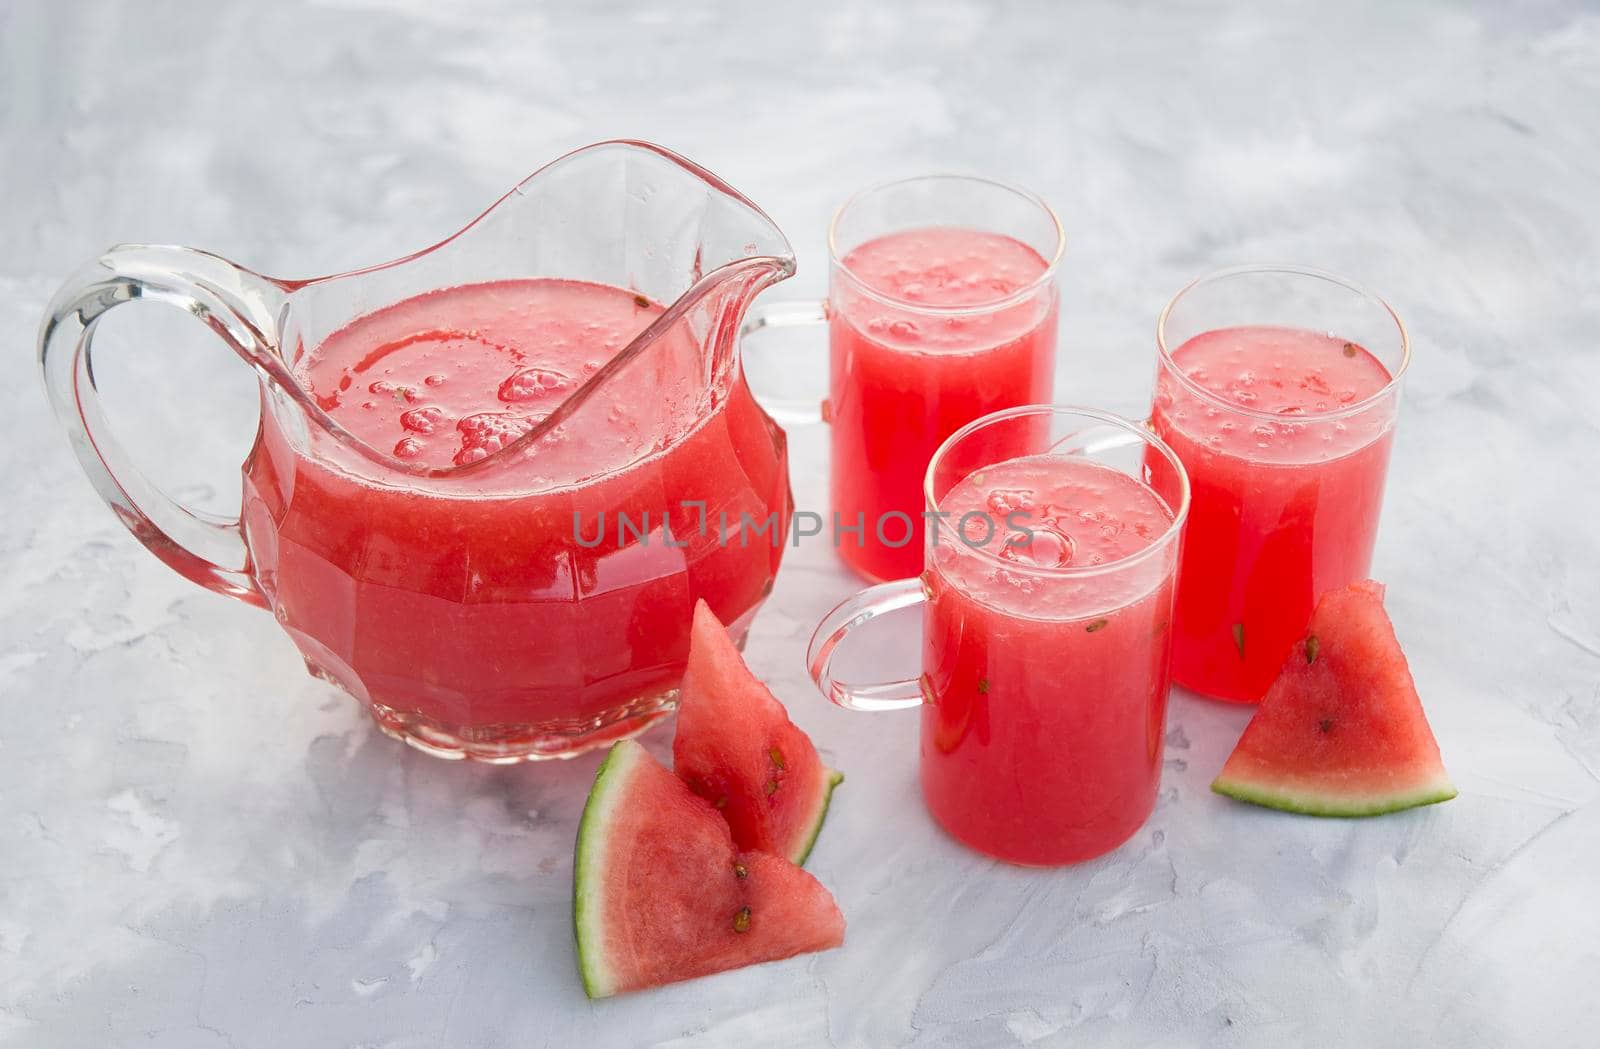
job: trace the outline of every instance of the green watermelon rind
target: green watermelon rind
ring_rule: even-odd
[[[1213,792],[1241,801],[1281,811],[1305,815],[1339,818],[1358,818],[1382,815],[1451,800],[1458,792],[1449,781],[1443,778],[1412,790],[1378,795],[1342,796],[1316,792],[1309,788],[1296,789],[1288,786],[1219,776],[1211,785]]]
[[[835,788],[844,781],[844,775],[836,770],[824,768],[820,801],[816,815],[809,832],[800,848],[795,850],[795,854],[788,857],[796,866],[803,866],[809,857],[821,832],[828,813]]]
[[[592,1000],[615,994],[614,977],[600,957],[603,936],[600,870],[604,867],[606,843],[603,832],[617,803],[622,797],[641,750],[635,745],[616,744],[600,766],[586,802],[578,831],[574,864],[574,929],[580,975],[586,995]]]

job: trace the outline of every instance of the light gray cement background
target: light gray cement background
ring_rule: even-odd
[[[1600,248],[1600,7],[1578,4],[998,4],[502,3],[142,4],[19,1],[0,5],[0,340],[9,371],[0,405],[0,1044],[21,1049],[588,1046],[1594,1046],[1600,1026],[1600,695]],[[1053,873],[1012,870],[956,848],[932,827],[915,792],[915,715],[860,719],[822,706],[799,665],[811,623],[855,586],[816,543],[791,553],[747,654],[847,779],[811,864],[850,920],[845,949],[595,1005],[583,999],[570,949],[570,845],[595,760],[500,770],[434,761],[377,735],[351,702],[309,678],[269,616],[192,587],[136,546],[80,476],[40,394],[31,344],[47,296],[80,261],[118,240],[192,243],[274,275],[311,275],[387,259],[448,234],[533,168],[583,142],[623,135],[655,139],[709,165],[766,207],[798,247],[802,273],[772,297],[820,293],[828,213],[862,183],[935,169],[993,174],[1037,189],[1067,225],[1059,398],[1139,412],[1153,371],[1153,318],[1170,293],[1201,271],[1245,261],[1298,261],[1354,275],[1390,298],[1416,344],[1376,567],[1461,798],[1447,805],[1371,822],[1316,822],[1232,804],[1206,790],[1248,713],[1175,695],[1161,803],[1147,829],[1109,858]],[[129,444],[156,477],[190,497],[227,507],[254,421],[251,378],[198,324],[144,306],[108,323],[103,380]],[[825,461],[817,430],[795,431],[794,485],[801,506],[822,508]]]

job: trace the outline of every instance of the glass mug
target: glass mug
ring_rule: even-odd
[[[1180,291],[1161,313],[1157,329],[1159,359],[1151,415],[1151,427],[1182,459],[1193,487],[1193,500],[1179,581],[1173,663],[1176,682],[1206,695],[1234,701],[1257,702],[1277,675],[1292,645],[1301,637],[1319,595],[1369,575],[1403,379],[1411,351],[1404,326],[1385,302],[1349,281],[1308,268],[1242,267],[1205,276]]]
[[[1065,245],[1060,223],[1045,201],[1023,190],[981,178],[940,175],[891,182],[859,192],[840,208],[829,227],[830,277],[827,303],[758,303],[746,323],[746,334],[768,327],[827,323],[829,330],[829,388],[822,412],[803,402],[765,403],[781,421],[828,421],[831,440],[830,491],[840,556],[859,574],[873,581],[917,575],[922,568],[921,484],[934,450],[956,429],[988,412],[1052,399],[1058,310],[1057,267]]]
[[[1027,406],[988,415],[958,430],[937,450],[926,473],[927,566],[920,577],[879,584],[842,603],[824,618],[812,637],[807,662],[816,685],[829,700],[852,711],[921,708],[920,779],[930,814],[956,839],[978,851],[1021,865],[1054,865],[1085,860],[1115,848],[1144,824],[1155,804],[1162,760],[1175,577],[1189,501],[1188,480],[1176,455],[1144,427],[1108,413],[1085,408]],[[918,604],[923,606],[921,677],[871,685],[839,681],[830,666],[841,640],[884,613]]]
[[[46,386],[86,473],[122,521],[156,556],[199,585],[271,610],[315,675],[341,686],[366,706],[384,731],[434,755],[504,762],[570,755],[639,731],[671,710],[686,656],[693,607],[703,597],[739,638],[773,583],[791,507],[784,434],[753,401],[736,350],[740,318],[757,292],[795,270],[783,235],[757,207],[709,172],[656,145],[616,141],[579,149],[536,172],[461,232],[431,248],[388,264],[307,282],[269,279],[192,248],[113,247],[66,284],[52,302],[39,341]],[[244,465],[241,519],[228,521],[181,506],[144,479],[112,438],[95,398],[91,360],[96,321],[110,308],[139,297],[164,301],[201,317],[261,378],[260,430]],[[705,522],[723,513],[776,521],[771,543],[725,543]]]

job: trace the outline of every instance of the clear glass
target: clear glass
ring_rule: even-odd
[[[1032,193],[982,178],[938,174],[896,181],[861,191],[842,206],[829,228],[830,278],[827,308],[787,303],[757,305],[748,330],[826,322],[829,327],[829,389],[822,413],[831,434],[830,502],[845,537],[838,548],[845,562],[869,580],[916,576],[922,569],[921,483],[928,463],[940,443],[961,426],[989,412],[1052,399],[1058,304],[1057,267],[1065,245],[1061,225],[1049,207]],[[809,407],[791,397],[781,401],[763,400],[785,419],[804,419]],[[907,269],[923,274],[919,281],[904,280]]]
[[[1230,269],[1199,279],[1178,293],[1161,314],[1151,425],[1184,462],[1195,490],[1180,578],[1173,658],[1177,682],[1207,696],[1242,702],[1259,701],[1307,624],[1317,596],[1369,575],[1409,346],[1404,326],[1386,303],[1348,280],[1305,268],[1255,266]]]
[[[365,704],[385,731],[433,754],[501,762],[570,755],[640,730],[672,709],[694,604],[703,597],[740,638],[772,584],[791,507],[784,434],[752,400],[736,353],[736,333],[751,298],[795,269],[788,243],[760,210],[713,175],[668,151],[641,142],[609,142],[578,150],[536,172],[456,236],[403,260],[308,282],[268,279],[191,248],[112,248],[64,286],[51,305],[39,342],[47,388],[85,469],[120,518],[158,557],[201,584],[272,610],[315,674],[341,686]],[[202,318],[261,375],[262,413],[257,441],[244,465],[241,521],[197,515],[148,484],[117,446],[95,403],[91,362],[94,322],[111,306],[140,296],[165,300]],[[433,339],[441,369],[488,344],[539,364],[542,345],[513,346],[515,334],[547,321],[581,343],[587,317],[572,303],[621,303],[627,332],[580,368],[499,396],[540,395],[543,404],[450,465],[410,458],[401,444],[375,444],[336,419],[335,401],[369,392],[307,388],[321,355],[369,338],[382,350]],[[716,525],[723,514],[777,521],[769,543],[724,543]],[[426,408],[428,389],[384,390]]]
[[[870,588],[828,613],[813,635],[807,662],[820,691],[837,705],[859,710],[921,707],[921,784],[928,809],[953,837],[978,850],[1016,864],[1049,865],[1080,861],[1113,849],[1143,824],[1154,804],[1161,765],[1175,575],[1189,503],[1188,481],[1176,456],[1144,426],[1087,408],[1027,406],[993,413],[955,432],[933,456],[924,483],[927,566],[919,580],[895,580]],[[889,610],[923,604],[922,674],[914,679],[864,685],[837,680],[830,669],[835,652],[850,632]],[[1141,537],[1122,554],[1096,561],[1097,537],[1118,536],[1131,527]],[[982,511],[963,509],[974,492],[988,491]],[[1071,506],[1058,498],[1069,487],[1081,501]],[[1026,487],[1010,483],[1025,468],[1032,479]]]

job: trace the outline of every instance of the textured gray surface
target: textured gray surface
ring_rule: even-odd
[[[1600,11],[1579,5],[1295,4],[1251,16],[1211,3],[1153,5],[797,4],[782,14],[744,5],[337,3],[249,12],[217,4],[21,3],[0,5],[0,337],[13,377],[0,391],[5,528],[0,531],[0,1044],[16,1047],[810,1045],[1594,1045],[1600,971],[1600,555],[1595,538],[1600,427]],[[800,651],[812,621],[853,586],[820,545],[792,552],[748,655],[848,779],[812,862],[851,922],[845,949],[592,1006],[581,995],[569,944],[570,846],[594,761],[498,770],[429,760],[375,734],[352,703],[310,679],[269,617],[193,588],[136,547],[78,475],[33,375],[31,339],[47,295],[78,262],[113,241],[189,242],[274,274],[310,275],[388,258],[446,234],[537,165],[582,142],[623,134],[659,140],[709,165],[768,208],[800,250],[802,273],[773,297],[820,292],[828,210],[862,182],[936,168],[992,173],[1036,188],[1068,225],[1060,397],[1138,411],[1153,368],[1152,319],[1167,296],[1195,273],[1241,261],[1297,260],[1356,275],[1392,299],[1417,346],[1376,566],[1461,797],[1449,805],[1366,823],[1316,822],[1233,805],[1206,791],[1247,713],[1176,695],[1161,804],[1146,830],[1110,858],[1050,873],[1010,870],[954,847],[929,824],[914,789],[914,715],[861,719],[822,707],[802,677]],[[108,328],[105,379],[131,444],[174,489],[226,507],[253,420],[250,378],[199,326],[149,307]],[[803,506],[822,497],[820,435],[797,431],[794,485]]]

